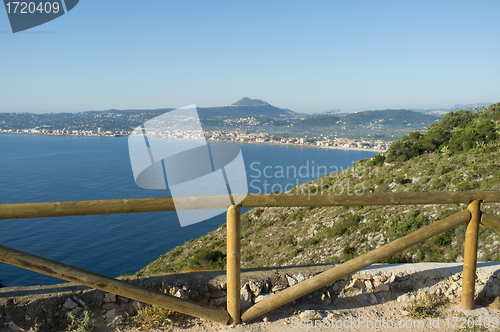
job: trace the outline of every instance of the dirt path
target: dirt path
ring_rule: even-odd
[[[467,312],[459,308],[458,302],[447,302],[435,306],[436,317],[411,318],[405,307],[411,306],[411,302],[403,304],[395,300],[381,304],[362,306],[355,306],[339,308],[333,305],[323,306],[303,304],[299,306],[287,306],[275,310],[249,323],[233,326],[225,326],[200,319],[187,317],[177,320],[174,327],[159,328],[150,331],[199,332],[223,331],[233,332],[243,331],[262,332],[307,331],[315,332],[332,331],[496,331],[500,330],[500,312],[498,302],[477,306],[473,311]],[[133,332],[141,330],[124,326],[116,327],[107,327],[101,326],[97,332],[122,331]],[[490,328],[484,328],[485,323],[490,325]]]

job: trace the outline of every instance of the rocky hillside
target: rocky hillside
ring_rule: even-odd
[[[465,209],[465,205],[430,205],[372,207],[368,206],[309,208],[255,208],[242,216],[241,224],[242,246],[242,267],[286,266],[338,262],[343,262],[389,242],[428,224]],[[500,190],[500,155],[498,134],[500,121],[500,109],[493,108],[490,112],[469,112],[467,117],[460,113],[460,120],[455,127],[447,122],[457,114],[444,117],[434,128],[438,128],[441,121],[447,124],[449,136],[439,143],[424,135],[411,134],[402,140],[394,143],[394,149],[387,152],[390,164],[382,154],[356,162],[351,168],[299,186],[299,190],[313,194],[329,193],[410,192],[488,190]],[[226,245],[225,224],[216,230],[173,249],[142,269],[139,274],[207,269],[223,269],[225,265]],[[462,262],[465,225],[427,241],[384,262]],[[482,226],[480,228],[478,257],[480,261],[500,261],[500,235]],[[431,140],[436,147],[427,150],[423,148],[414,153],[407,149],[406,143],[417,144]],[[463,143],[459,149],[458,133],[466,140],[475,134],[478,125],[481,130],[475,144]],[[500,215],[500,204],[482,204],[482,210],[489,213]],[[437,135],[432,130],[430,135]],[[449,147],[450,142],[456,145]]]

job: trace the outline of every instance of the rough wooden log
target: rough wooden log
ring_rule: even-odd
[[[0,261],[12,265],[83,285],[108,292],[139,301],[155,305],[189,315],[225,324],[229,322],[229,315],[225,311],[206,306],[190,301],[152,291],[142,287],[78,268],[10,248],[0,246]]]

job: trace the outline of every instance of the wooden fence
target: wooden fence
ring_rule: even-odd
[[[467,208],[460,212],[424,227],[405,236],[270,296],[241,313],[240,302],[240,206],[220,206],[221,200],[216,196],[184,197],[182,206],[188,206],[192,209],[227,208],[227,311],[206,306],[187,300],[161,294],[139,286],[13,249],[0,246],[0,261],[9,264],[112,293],[186,314],[218,322],[222,324],[248,322],[270,311],[379,261],[394,255],[435,236],[468,223],[465,238],[461,308],[472,311],[474,304],[474,291],[477,256],[478,228],[480,223],[500,232],[500,218],[480,212],[480,203],[500,203],[500,192],[484,191],[464,192],[379,193],[378,193],[333,195],[329,194],[301,195],[280,194],[276,195],[249,195],[241,202],[241,207],[315,207],[338,206],[369,206],[435,204],[468,204]],[[104,200],[38,203],[0,204],[0,219],[32,218],[167,211],[175,210],[173,199],[169,197],[152,198]]]

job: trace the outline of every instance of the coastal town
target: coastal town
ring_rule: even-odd
[[[272,135],[267,133],[250,133],[234,131],[229,131],[217,130],[204,133],[207,140],[222,141],[230,141],[239,143],[260,144],[291,145],[295,145],[309,147],[330,148],[357,149],[366,149],[378,151],[386,151],[389,147],[391,142],[379,140],[353,139],[326,136],[314,137],[280,137],[276,135]]]
[[[265,133],[253,133],[246,131],[218,130],[209,130],[204,132],[205,138],[210,141],[233,142],[237,143],[256,144],[288,145],[306,147],[322,148],[345,149],[358,149],[378,151],[385,151],[390,147],[391,141],[375,140],[370,140],[362,138],[356,139],[349,139],[340,137],[328,136],[322,135],[318,137],[287,137],[280,135]],[[69,130],[65,129],[59,130],[54,130],[36,128],[32,129],[6,129],[0,130],[0,133],[5,134],[38,135],[65,136],[113,137],[128,136],[131,132],[129,131],[117,131],[103,130],[99,127],[96,131],[90,130]],[[175,137],[170,136],[163,133],[157,133],[157,138],[170,139],[182,139],[189,138],[192,133],[184,132],[176,132]]]

